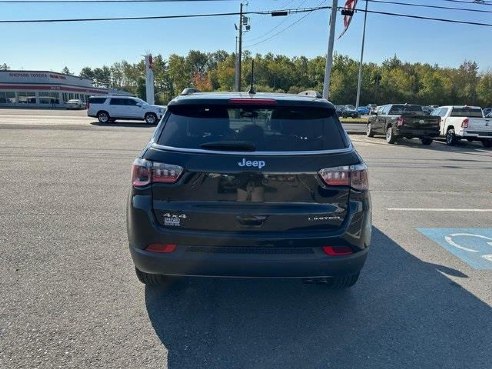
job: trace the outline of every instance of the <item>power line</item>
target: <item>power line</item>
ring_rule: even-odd
[[[283,29],[277,32],[271,36],[261,41],[248,45],[244,46],[247,47],[252,47],[270,40],[271,39],[277,36],[300,22],[312,13],[313,12],[309,12],[303,16]],[[324,0],[320,2],[316,8],[317,9],[319,9],[320,5],[326,1]]]
[[[275,26],[268,31],[263,34],[263,35],[255,37],[251,39],[248,39],[249,42],[253,42],[257,40],[259,40],[272,33],[286,22],[288,21],[288,18],[286,16],[284,19]],[[303,0],[297,7],[299,8],[304,5],[307,0]]]
[[[150,16],[130,17],[93,18],[48,19],[14,20],[0,20],[0,24],[25,23],[57,23],[80,22],[113,21],[138,20],[180,19],[187,18],[212,17],[227,16],[236,16],[240,14],[237,12],[230,12],[226,13],[191,14],[181,15]],[[420,16],[416,15],[387,12],[371,10],[366,11],[372,14],[376,14],[414,19],[436,21],[448,23],[492,27],[492,23],[477,22],[471,21],[465,21],[441,18]],[[290,14],[303,13],[311,13],[315,11],[322,10],[331,9],[331,6],[318,6],[318,7],[299,9],[286,9],[281,11],[289,13]],[[266,15],[271,16],[272,11],[249,11],[242,14],[249,15],[253,14],[258,15]],[[357,12],[363,13],[364,9],[356,9]],[[300,21],[301,19],[289,26],[289,27]]]
[[[472,1],[454,0],[441,0],[441,1],[454,3],[471,4],[482,5],[491,6],[492,4],[492,2],[490,1],[482,1],[478,2]]]
[[[412,7],[427,8],[445,10],[454,10],[470,12],[483,13],[492,13],[492,11],[466,8],[462,8],[450,7],[435,5],[428,5],[411,3],[407,3],[395,1],[377,0],[367,0],[371,3],[375,3],[386,4],[406,6]]]
[[[436,21],[448,23],[458,24],[471,25],[488,27],[492,27],[492,23],[488,23],[469,21],[464,21],[449,19],[430,17],[421,16],[406,14],[388,12],[367,10],[369,11],[366,12],[370,13],[391,16],[409,18],[413,19],[426,20]],[[364,12],[364,9],[356,9],[357,12]]]
[[[0,0],[0,3],[9,4],[23,4],[27,3],[34,4],[40,3],[41,4],[67,4],[74,3],[72,4],[82,3],[80,4],[89,3],[97,4],[100,3],[155,3],[178,2],[203,2],[212,1],[216,2],[221,1],[232,1],[230,0],[57,0],[8,0]],[[235,1],[241,1],[237,0]]]

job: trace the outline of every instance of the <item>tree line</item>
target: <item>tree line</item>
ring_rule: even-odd
[[[363,64],[360,105],[404,102],[431,105],[461,104],[485,106],[492,106],[492,71],[480,73],[477,63],[472,61],[465,61],[457,68],[446,68],[424,63],[413,63],[403,62],[396,55],[380,64],[368,63]],[[236,55],[222,50],[206,53],[200,51],[192,50],[185,56],[173,54],[166,59],[159,55],[153,57],[153,66],[155,81],[155,101],[160,104],[165,104],[187,87],[194,87],[202,91],[232,91],[234,87],[235,65]],[[246,51],[243,55],[243,65],[241,79],[243,90],[247,90],[251,79],[251,61],[254,60],[254,80],[257,91],[297,93],[306,90],[322,91],[325,67],[325,57],[308,58],[303,56],[291,57],[271,53],[253,55]],[[135,95],[145,99],[145,67],[143,60],[134,64],[123,61],[99,68],[84,67],[79,76],[92,79],[95,85],[126,90]],[[359,62],[347,56],[335,55],[333,65],[330,88],[330,100],[336,104],[354,104],[356,99]]]

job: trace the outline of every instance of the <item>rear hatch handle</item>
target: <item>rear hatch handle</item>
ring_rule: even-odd
[[[263,224],[268,217],[269,216],[255,215],[240,215],[236,217],[237,221],[242,225],[249,226],[259,226]]]

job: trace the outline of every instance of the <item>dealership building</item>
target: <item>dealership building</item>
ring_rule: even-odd
[[[92,80],[80,77],[53,72],[39,71],[21,71],[8,70],[4,71],[0,71],[0,107],[63,107],[68,100],[75,99],[79,99],[86,103],[89,96],[95,95],[120,94],[128,94],[120,91],[104,88],[94,87]]]

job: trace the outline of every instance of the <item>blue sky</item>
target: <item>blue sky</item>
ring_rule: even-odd
[[[238,23],[238,16],[208,18],[75,23],[15,24],[0,23],[0,64],[6,63],[13,69],[60,71],[65,66],[77,74],[83,66],[98,67],[124,60],[135,63],[147,52],[167,56],[173,53],[185,56],[189,50],[214,51],[222,49],[232,53],[235,49],[235,32],[234,23]],[[483,72],[492,71],[492,53],[490,47],[492,28],[403,18],[370,13],[367,20],[365,61],[380,63],[396,54],[402,61],[436,64],[443,67],[457,67],[465,60],[476,61]],[[233,0],[211,1],[188,1],[184,0],[156,3],[89,3],[37,4],[30,2],[10,3],[0,2],[0,20],[40,19],[197,14],[238,11],[240,2]],[[326,54],[328,38],[328,22],[330,10],[326,9],[307,14],[292,14],[286,17],[274,17],[263,15],[251,15],[251,29],[244,37],[244,49],[263,54],[268,53],[313,57]],[[485,1],[486,5],[474,4],[472,0],[459,2],[447,0],[378,0],[369,2],[369,10],[475,22],[492,23],[492,1]],[[360,53],[363,19],[363,12],[354,16],[351,27],[343,37],[335,41],[335,52],[358,60]],[[249,0],[246,11],[304,8],[319,6],[331,6],[333,0]],[[387,2],[429,5],[480,10],[480,14],[460,10],[442,10],[392,4]],[[343,28],[342,16],[337,16],[337,37]],[[360,0],[357,7],[363,9],[365,2]],[[338,0],[340,7],[346,0]]]

